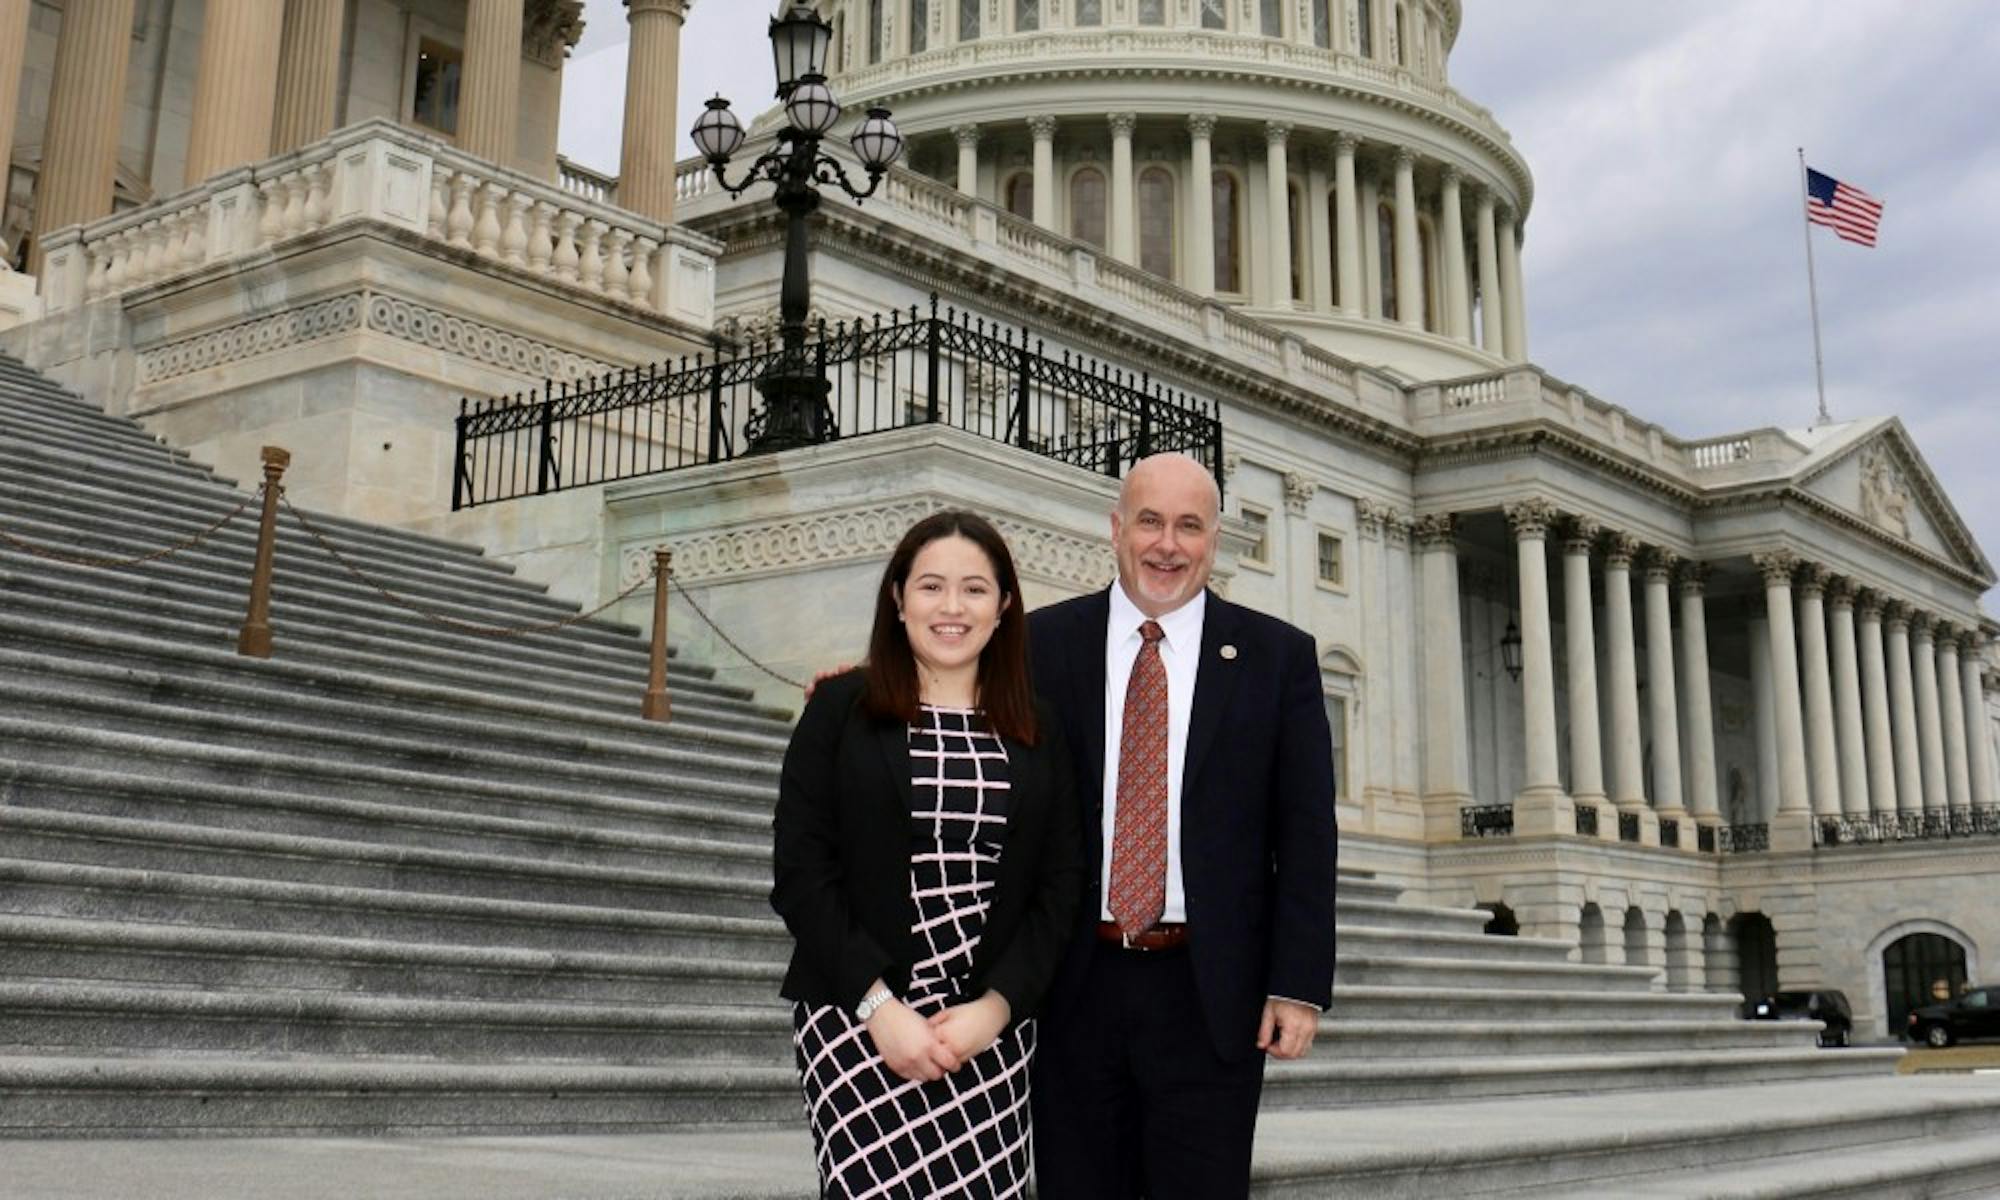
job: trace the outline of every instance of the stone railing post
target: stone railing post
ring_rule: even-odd
[[[239,634],[238,653],[243,656],[269,658],[272,650],[272,632],[270,626],[270,596],[274,559],[277,510],[283,473],[289,465],[290,455],[286,449],[266,445],[261,452],[264,477],[260,524],[246,619]]]
[[[655,590],[648,684],[642,706],[642,717],[647,720],[665,722],[671,718],[671,704],[666,689],[668,606],[672,556],[671,549],[657,548],[654,552]]]

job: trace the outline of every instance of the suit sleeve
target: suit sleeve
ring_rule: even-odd
[[[793,734],[783,760],[774,823],[773,906],[818,974],[833,985],[845,1006],[858,1005],[872,982],[888,973],[893,959],[857,922],[844,885],[837,766],[840,741],[855,695],[855,688],[830,681],[815,692]]]
[[[1060,723],[1044,708],[1039,721],[1043,737],[1037,749],[1048,788],[1048,818],[1034,889],[1021,928],[989,972],[987,984],[1006,997],[1015,1020],[1035,1014],[1067,949],[1082,896],[1084,877],[1081,820],[1075,793],[1074,771]]]
[[[1335,942],[1335,884],[1337,845],[1332,747],[1316,659],[1310,638],[1298,634],[1284,661],[1272,819],[1272,842],[1274,899],[1267,994],[1300,1000],[1325,1008],[1331,1004]]]

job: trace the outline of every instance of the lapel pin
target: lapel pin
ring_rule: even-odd
[[[1220,657],[1226,660],[1234,660],[1237,656],[1237,648],[1232,644],[1225,644],[1220,647],[1219,651]]]

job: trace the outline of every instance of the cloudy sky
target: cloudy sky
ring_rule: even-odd
[[[1981,0],[1741,0],[1666,4],[1560,0],[1470,0],[1450,68],[1454,86],[1494,111],[1529,161],[1538,183],[1524,250],[1533,361],[1560,377],[1689,438],[1765,426],[1804,427],[1816,412],[1796,148],[1816,168],[1870,192],[1886,204],[1879,246],[1865,249],[1813,231],[1829,405],[1834,418],[1899,415],[1991,558],[2000,561],[2000,477],[1984,461],[2000,444],[2000,142],[1991,115],[2000,109],[2000,24]],[[771,85],[761,0],[697,0],[684,35],[683,124],[718,90],[754,112]],[[587,0],[587,30],[566,73],[561,145],[573,159],[615,171],[624,68],[624,17],[620,0]]]

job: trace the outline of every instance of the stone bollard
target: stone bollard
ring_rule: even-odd
[[[247,614],[239,635],[238,650],[240,655],[269,659],[272,651],[272,634],[270,626],[270,595],[274,557],[276,520],[281,478],[290,461],[289,451],[278,447],[265,446],[261,453],[264,475],[261,518]]]
[[[655,589],[649,679],[642,706],[642,719],[664,722],[671,718],[671,706],[666,687],[668,597],[672,555],[671,550],[662,548],[654,551]]]

